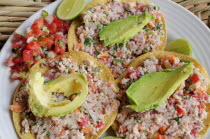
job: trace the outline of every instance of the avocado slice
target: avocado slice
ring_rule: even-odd
[[[103,39],[104,43],[104,46],[112,46],[119,43],[124,43],[131,39],[132,38],[139,32],[141,31],[143,27],[149,23],[151,21],[155,19],[156,18],[152,15],[146,12],[143,13],[143,14],[135,16],[130,16],[126,18],[119,20],[113,22],[108,25],[102,29],[99,33],[100,38],[101,42]]]
[[[130,105],[125,106],[128,107],[136,111],[137,112],[143,112],[147,110],[155,109],[156,108],[167,100],[181,84],[182,83],[189,77],[193,69],[193,64],[194,63],[190,62],[189,63],[178,68],[174,70],[167,70],[160,72],[156,72],[144,75],[140,79],[133,83],[131,85],[126,91],[126,93],[130,102]]]
[[[83,74],[79,73],[76,72],[68,75],[62,75],[59,77],[46,83],[44,83],[44,78],[42,77],[40,72],[34,72],[36,73],[32,73],[29,77],[29,82],[27,86],[28,94],[29,94],[29,98],[28,102],[32,112],[35,116],[42,117],[54,116],[58,117],[66,115],[68,113],[72,112],[77,108],[82,105],[82,104],[85,100],[88,93],[88,83],[86,78]],[[68,97],[72,95],[73,94],[78,93],[80,90],[81,92],[73,101],[67,100],[66,100],[59,102],[52,102],[52,93],[64,93],[64,96]]]

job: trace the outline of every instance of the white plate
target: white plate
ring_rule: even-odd
[[[161,7],[161,9],[165,16],[167,21],[168,35],[168,40],[172,40],[178,38],[184,38],[190,41],[193,47],[193,55],[196,59],[202,63],[210,74],[210,62],[208,62],[208,56],[210,53],[210,48],[207,47],[210,45],[210,31],[206,25],[190,12],[175,3],[168,0],[150,0],[152,1]],[[10,69],[4,65],[4,63],[11,53],[11,41],[13,37],[12,35],[6,43],[1,51],[0,56],[0,138],[5,139],[13,139],[17,138],[12,122],[10,110],[8,109],[8,105],[10,105],[12,100],[13,94],[18,82],[11,82],[9,78],[10,76]],[[17,30],[21,31],[25,31],[27,27],[31,26],[35,19],[39,18],[41,14],[41,10],[40,10],[23,23]],[[51,14],[53,13],[61,0],[59,0],[47,6],[43,9],[47,11]],[[210,138],[210,134],[208,134],[205,139]],[[86,0],[89,2],[90,0]]]

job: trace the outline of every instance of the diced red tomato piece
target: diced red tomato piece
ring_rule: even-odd
[[[192,96],[196,98],[199,100],[204,100],[202,99],[207,100],[209,96],[208,95],[207,93],[197,93]]]
[[[199,81],[200,80],[197,74],[195,74],[189,79],[191,79],[193,83],[195,83]]]
[[[64,27],[66,32],[68,32],[69,28],[70,28],[70,25],[66,22],[64,22]]]
[[[63,21],[59,19],[56,17],[55,16],[53,21],[57,26],[58,28],[63,27]]]
[[[198,132],[196,129],[192,129],[194,130],[191,130],[191,135],[195,135],[194,136],[199,133]]]
[[[41,42],[39,41],[33,41],[29,42],[29,44],[25,47],[29,50],[36,51],[40,48],[41,44]]]
[[[155,139],[166,139],[166,136],[164,135],[160,135]]]
[[[23,58],[17,58],[13,59],[14,64],[18,64],[23,62]]]
[[[178,116],[180,116],[184,114],[185,112],[185,110],[179,107],[176,107],[176,109]]]
[[[204,103],[200,102],[200,104],[198,106],[199,109],[205,109],[206,107]]]
[[[81,127],[85,127],[89,122],[89,119],[86,117],[82,117],[81,120],[80,125]]]
[[[38,36],[43,36],[44,34],[44,32],[35,25],[32,25],[31,29],[32,29],[34,34],[36,35],[34,36],[40,37]]]
[[[18,44],[14,43],[12,46],[12,48],[18,48],[22,45],[20,44]]]
[[[51,50],[52,44],[53,46],[54,41],[46,37],[44,37],[43,39],[42,37],[43,46],[46,46],[48,50]]]
[[[33,52],[29,50],[24,50],[23,53],[23,61],[27,63],[30,61],[30,62],[33,61],[33,57],[32,54]]]
[[[41,16],[41,18],[36,19],[33,24],[32,27],[33,25],[37,26],[38,29],[42,29],[44,25],[44,20]]]
[[[58,26],[54,23],[52,23],[47,26],[51,34],[56,33],[57,27]]]
[[[21,35],[17,34],[16,33],[12,41],[15,42],[21,41],[21,40],[25,38]]]
[[[139,70],[132,69],[128,69],[127,74],[126,72],[126,77],[130,77],[131,74],[135,73],[138,78],[140,75],[140,74]]]
[[[96,127],[98,128],[102,128],[104,126],[104,122],[100,121],[99,121]]]
[[[174,105],[176,101],[175,98],[171,97],[168,99],[168,101],[170,105]]]
[[[156,14],[156,18],[163,16],[162,15],[162,13],[156,13],[155,16]]]

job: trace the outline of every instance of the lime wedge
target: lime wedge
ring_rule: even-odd
[[[58,7],[56,13],[57,17],[62,20],[71,20],[75,18],[81,13],[84,8],[86,4],[86,0],[63,0]]]
[[[174,40],[168,43],[165,48],[165,51],[169,51],[179,53],[190,56],[192,56],[192,47],[188,40],[184,39],[178,39]]]

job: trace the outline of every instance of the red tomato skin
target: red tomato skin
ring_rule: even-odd
[[[25,38],[21,35],[17,34],[16,33],[12,41],[15,42],[17,42],[23,40]]]
[[[194,84],[195,83],[196,83],[200,80],[197,74],[195,74],[190,78]]]
[[[176,107],[176,109],[178,116],[180,116],[184,114],[185,112],[185,110],[179,107]]]
[[[23,61],[27,63],[27,62],[32,61],[33,61],[33,57],[32,54],[33,52],[29,50],[24,50],[23,53]]]
[[[37,26],[38,29],[42,29],[44,25],[44,20],[41,16],[40,18],[36,19],[33,24],[32,27],[33,25]]]
[[[54,22],[57,26],[59,28],[63,27],[63,23],[64,24],[62,20],[61,20],[56,17],[54,17],[53,24]]]
[[[87,117],[82,117],[81,119],[80,126],[83,127],[84,127],[88,124],[89,120]]]
[[[166,139],[166,136],[162,135],[160,135],[155,139]]]
[[[98,128],[102,128],[104,125],[105,124],[101,121],[99,121],[96,127]]]
[[[54,23],[52,23],[47,26],[50,32],[50,34],[52,34],[56,33],[57,29],[57,25]]]
[[[29,42],[29,43],[26,47],[26,49],[34,51],[36,51],[40,48],[41,44],[41,42],[39,41],[33,41]]]

